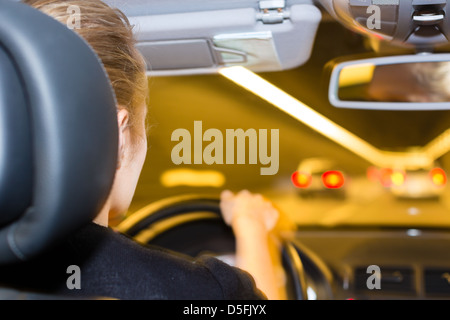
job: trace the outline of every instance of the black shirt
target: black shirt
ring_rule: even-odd
[[[91,223],[54,249],[29,262],[0,268],[0,284],[13,285],[24,290],[74,296],[93,297],[106,297],[124,300],[141,300],[145,299],[160,300],[244,300],[265,299],[264,295],[258,290],[249,274],[237,268],[230,266],[215,258],[205,256],[195,259],[160,248],[140,245],[131,239],[110,229]],[[72,265],[79,266],[81,289],[68,289],[67,282],[73,271],[68,272],[67,268]]]

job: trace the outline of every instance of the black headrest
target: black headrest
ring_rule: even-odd
[[[0,0],[0,264],[11,263],[31,258],[92,220],[106,201],[112,185],[117,164],[118,142],[117,118],[115,97],[106,73],[97,56],[82,38],[67,27],[28,5],[8,0]]]

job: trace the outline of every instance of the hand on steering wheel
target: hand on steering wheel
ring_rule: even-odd
[[[271,202],[259,194],[253,194],[246,190],[241,191],[235,195],[230,190],[226,190],[221,193],[221,199],[220,206],[223,218],[226,223],[233,228],[235,232],[239,232],[241,228],[246,228],[251,224],[253,228],[256,227],[268,232],[274,228],[279,218],[280,214],[274,207]]]
[[[149,204],[131,215],[119,224],[116,230],[125,234],[144,244],[157,245],[195,257],[203,252],[215,253],[219,255],[226,255],[235,251],[235,229],[239,229],[248,238],[252,239],[248,232],[250,228],[245,228],[244,224],[253,223],[253,228],[259,224],[258,230],[266,233],[273,232],[279,218],[278,213],[269,201],[259,195],[244,191],[234,194],[226,191],[221,194],[221,198],[201,195],[184,195],[163,199]],[[283,265],[288,279],[286,284],[287,298],[297,300],[306,299],[306,290],[305,277],[299,253],[290,241],[284,241],[278,253],[279,257],[283,259]],[[234,228],[228,227],[237,217],[241,217],[235,221],[241,226]],[[243,213],[243,208],[251,209]],[[258,208],[265,210],[252,210]]]

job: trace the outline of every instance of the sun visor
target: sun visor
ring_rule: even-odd
[[[146,59],[149,74],[157,76],[210,73],[214,73],[220,68],[228,66],[243,66],[255,72],[279,71],[295,68],[305,63],[310,57],[318,26],[322,17],[319,9],[313,5],[307,4],[298,4],[287,7],[284,1],[260,1],[258,9],[252,8],[244,8],[137,16],[129,16],[130,22],[134,25],[134,29],[138,42],[137,46]]]

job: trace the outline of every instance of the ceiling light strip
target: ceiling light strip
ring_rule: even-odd
[[[438,159],[450,151],[450,129],[448,129],[433,140],[424,147],[422,151],[427,154],[430,158],[434,159]]]
[[[379,150],[335,123],[298,100],[294,98],[249,70],[243,67],[236,66],[227,68],[220,69],[219,73],[225,77],[260,97],[278,108],[306,125],[316,131],[370,162],[381,167],[385,165],[384,156]]]
[[[219,69],[219,73],[223,76],[249,91],[255,94],[291,116],[304,124],[371,163],[380,167],[388,167],[419,168],[428,166],[431,160],[428,154],[422,153],[401,153],[382,151],[335,123],[305,104],[283,91],[246,68],[238,66]]]

